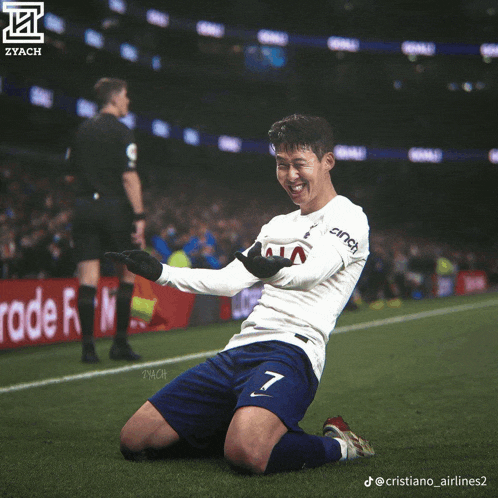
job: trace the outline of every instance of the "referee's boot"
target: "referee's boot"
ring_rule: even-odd
[[[134,352],[131,347],[126,340],[124,341],[114,340],[114,341],[109,352],[109,358],[113,360],[122,360],[135,361],[140,359],[142,356]]]
[[[96,353],[94,344],[92,339],[92,341],[85,341],[83,342],[82,351],[82,355],[81,360],[83,363],[94,364],[92,363],[97,363],[100,361]]]

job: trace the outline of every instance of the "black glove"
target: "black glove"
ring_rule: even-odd
[[[261,252],[262,244],[258,241],[249,251],[247,256],[238,251],[235,253],[235,257],[243,263],[245,267],[250,273],[259,278],[268,278],[274,276],[278,271],[284,267],[288,267],[292,266],[292,262],[290,259],[279,256],[262,257]]]
[[[161,276],[163,267],[160,262],[145,251],[137,250],[128,250],[120,253],[114,252],[106,252],[104,256],[116,262],[123,263],[127,266],[128,270],[154,282]]]

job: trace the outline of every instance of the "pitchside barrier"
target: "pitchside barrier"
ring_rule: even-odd
[[[59,342],[78,341],[81,337],[81,329],[77,308],[78,281],[75,277],[66,279],[14,280],[0,280],[0,349],[5,349]],[[157,330],[184,328],[190,325],[202,325],[230,320],[232,315],[230,298],[196,295],[184,293],[172,288],[160,286],[137,276],[132,301],[132,316],[127,333],[134,334]],[[100,278],[96,297],[95,330],[95,337],[112,337],[116,329],[116,295],[119,283],[117,278]]]
[[[475,270],[471,271],[461,271],[454,275],[438,275],[434,274],[432,277],[433,287],[433,294],[437,297],[444,297],[456,294],[457,295],[463,295],[484,292],[488,289],[488,280],[486,272],[479,270]]]
[[[77,308],[78,282],[76,278],[61,279],[38,279],[0,280],[0,350],[51,343],[77,341],[82,337]],[[258,284],[241,292],[232,298],[189,294],[167,287],[163,287],[137,276],[133,295],[131,316],[128,333],[133,334],[159,330],[168,330],[246,318],[257,303],[262,291],[262,285]],[[100,279],[96,297],[96,306],[94,334],[96,338],[113,336],[116,328],[116,295],[119,282],[117,278],[107,277]],[[485,291],[488,285],[485,271],[462,272],[450,281],[434,275],[434,295],[439,296],[454,294],[459,295]]]

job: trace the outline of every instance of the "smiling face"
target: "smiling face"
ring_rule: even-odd
[[[315,153],[308,147],[287,148],[282,145],[276,150],[277,179],[295,204],[300,206],[301,214],[305,215],[319,210],[337,195],[331,181],[330,170],[334,167],[335,161],[333,153],[327,152],[320,161]]]

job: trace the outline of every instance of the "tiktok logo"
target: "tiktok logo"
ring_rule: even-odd
[[[365,487],[370,487],[374,479],[370,476],[369,477],[364,483]]]

